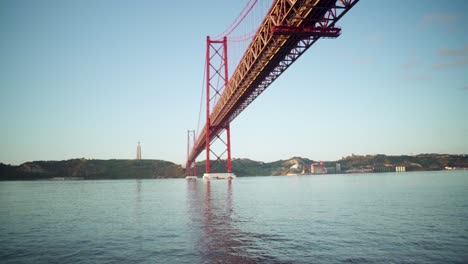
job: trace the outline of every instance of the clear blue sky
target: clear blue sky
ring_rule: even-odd
[[[35,160],[59,160],[82,157],[103,159],[135,157],[137,141],[142,141],[142,158],[161,159],[184,164],[186,156],[186,130],[196,128],[204,62],[206,34],[216,35],[232,22],[244,5],[245,1],[140,1],[40,1],[0,0],[0,162],[14,164]],[[468,153],[468,16],[468,1],[442,1],[436,0],[414,1],[384,1],[361,0],[339,23],[344,32],[335,40],[321,40],[310,49],[232,123],[233,157],[269,161],[301,156],[317,160],[332,160],[353,154]]]

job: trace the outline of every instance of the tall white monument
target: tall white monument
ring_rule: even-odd
[[[141,149],[140,142],[138,142],[137,151],[136,160],[141,160],[142,158],[141,153]]]

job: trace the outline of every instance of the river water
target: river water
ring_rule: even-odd
[[[180,179],[134,180],[0,182],[0,263],[468,263],[468,171],[335,175],[238,178],[232,181],[221,180],[208,182]]]

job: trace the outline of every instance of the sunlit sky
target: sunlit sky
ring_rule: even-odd
[[[187,129],[194,129],[197,124],[203,73],[206,35],[217,35],[233,21],[246,1],[209,0],[199,1],[93,1],[34,1],[2,0],[0,4],[0,163],[15,164],[36,160],[61,160],[73,158],[120,159],[135,159],[137,142],[141,141],[143,158],[168,160],[181,164],[185,162]],[[362,0],[337,24],[343,29],[340,38],[319,40],[231,124],[232,148],[233,157],[269,161],[299,156],[317,160],[334,160],[353,154],[468,153],[468,16],[468,1],[461,0],[389,1]]]

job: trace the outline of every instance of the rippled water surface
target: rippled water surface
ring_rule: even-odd
[[[468,171],[401,173],[276,177],[259,177],[241,178],[231,181],[188,181],[184,179],[150,180],[0,182],[0,263],[395,263],[468,263]]]

